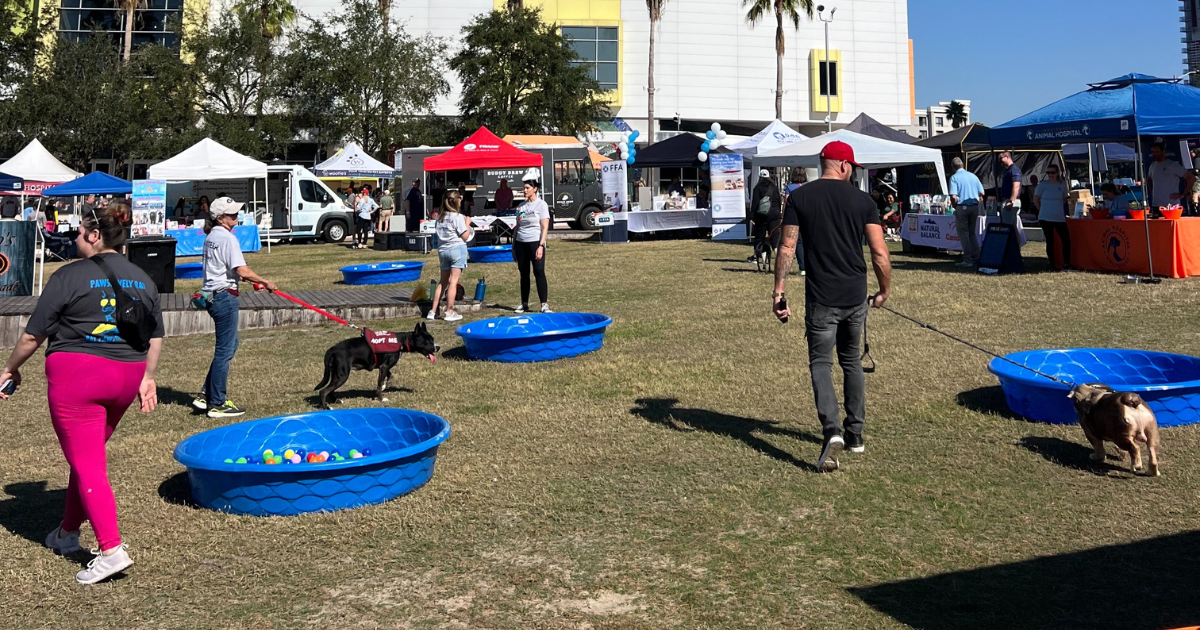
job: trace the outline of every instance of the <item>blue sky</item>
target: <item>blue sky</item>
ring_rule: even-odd
[[[995,126],[1086,88],[1086,84],[1134,72],[1168,77],[1184,73],[1178,0],[1007,0],[1003,2],[982,2],[978,0],[908,0],[909,30],[914,46],[917,108],[952,99],[971,99],[973,121]]]

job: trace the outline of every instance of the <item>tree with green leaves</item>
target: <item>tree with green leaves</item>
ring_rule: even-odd
[[[432,114],[437,99],[449,93],[449,84],[445,79],[447,46],[444,40],[428,35],[418,38],[408,34],[401,23],[392,20],[387,37],[380,37],[378,6],[369,0],[352,0],[339,11],[306,23],[289,36],[287,49],[280,61],[278,74],[282,107],[297,128],[332,146],[348,139],[356,142],[367,152],[381,159],[390,145],[402,145],[424,118]]]
[[[274,40],[280,37],[286,29],[297,20],[297,12],[291,0],[243,0],[233,7],[236,15],[243,20],[256,24],[262,38],[269,40]]]
[[[964,125],[968,119],[964,104],[957,101],[951,101],[946,109],[946,116],[950,121],[953,128],[957,129]]]
[[[799,28],[802,13],[810,19],[813,15],[813,5],[812,0],[742,0],[742,7],[748,7],[746,19],[754,27],[769,14],[774,14],[776,23],[775,42],[777,61],[777,77],[775,95],[775,102],[776,118],[782,120],[783,116],[782,108],[783,94],[783,59],[786,49],[785,45],[784,22],[785,18],[791,21],[795,29]]]
[[[655,87],[654,75],[655,67],[655,55],[656,33],[657,26],[661,22],[664,8],[667,0],[646,0],[650,18],[648,78],[647,94],[648,98],[648,128],[647,141],[653,144],[655,135],[655,120],[654,109]]]
[[[463,49],[450,61],[450,66],[458,75],[463,88],[460,109],[465,127],[486,126],[499,135],[515,133],[576,135],[594,130],[594,121],[607,117],[609,112],[597,82],[586,67],[577,64],[581,60],[556,25],[543,23],[540,9],[523,8],[516,11],[495,11],[479,16],[463,29]]]

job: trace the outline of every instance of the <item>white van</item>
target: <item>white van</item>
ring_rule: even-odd
[[[330,188],[308,169],[295,165],[270,165],[268,169],[268,205],[270,212],[270,226],[262,225],[267,217],[260,217],[260,224],[264,229],[263,238],[290,240],[305,240],[321,238],[330,243],[342,242],[350,232],[353,221],[353,214]]]

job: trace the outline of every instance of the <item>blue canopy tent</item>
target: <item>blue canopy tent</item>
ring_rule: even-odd
[[[1200,137],[1200,89],[1181,83],[1181,79],[1168,79],[1139,74],[1131,74],[1090,85],[1088,89],[991,129],[990,142],[996,148],[1015,148],[1073,143],[1134,142],[1137,147],[1136,154],[1140,181],[1145,181],[1141,137],[1146,136],[1181,136]],[[1150,256],[1150,237],[1148,221],[1146,227],[1147,251]],[[1155,281],[1152,257],[1149,262],[1150,280]]]
[[[0,172],[0,191],[15,194],[20,194],[24,188],[24,180],[19,177],[13,176]]]
[[[131,182],[97,171],[80,178],[46,189],[42,192],[42,196],[71,196],[123,194],[131,194],[132,188]]]

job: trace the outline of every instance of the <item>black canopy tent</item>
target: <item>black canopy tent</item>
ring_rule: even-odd
[[[868,136],[907,144],[912,143],[917,139],[908,134],[892,128],[874,119],[865,113],[861,113],[858,117],[851,121],[844,129]]]
[[[701,164],[697,157],[705,140],[691,133],[684,133],[651,145],[637,152],[633,166],[637,168],[699,168]]]
[[[977,176],[989,194],[995,193],[1004,169],[999,160],[998,151],[993,149],[990,142],[990,128],[979,123],[973,123],[965,127],[946,133],[918,140],[912,144],[941,150],[947,174],[953,172],[952,161],[955,157],[962,159],[965,168]],[[1021,171],[1024,179],[1023,184],[1027,184],[1031,175],[1036,175],[1041,182],[1045,177],[1045,173],[1049,166],[1056,165],[1065,172],[1065,165],[1060,149],[1024,149],[1012,152],[1013,161]],[[906,167],[905,172],[900,174],[900,180],[916,193],[929,193],[934,191],[928,188],[930,173],[925,173],[918,167]]]

